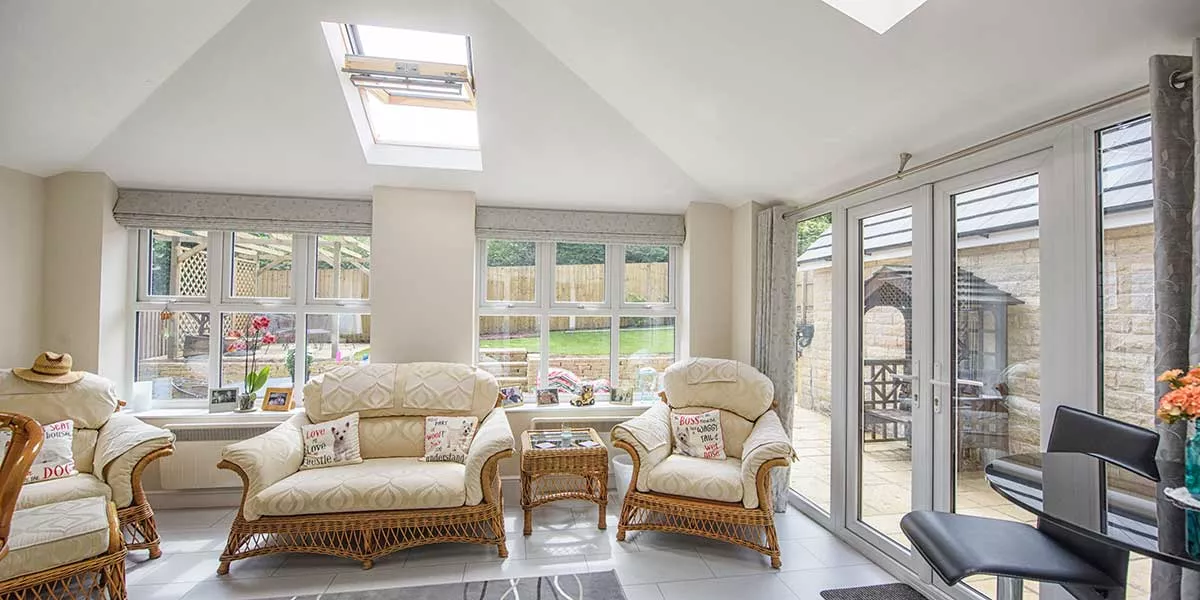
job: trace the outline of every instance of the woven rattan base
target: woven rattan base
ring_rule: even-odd
[[[650,493],[642,493],[634,490],[626,495],[622,508],[617,538],[620,542],[625,540],[627,531],[648,530],[695,535],[744,546],[770,557],[772,567],[778,568],[782,565],[777,536],[771,510],[747,509],[738,504],[714,502]]]
[[[123,600],[127,597],[125,583],[125,548],[98,557],[45,571],[14,578],[0,583],[0,600]]]
[[[220,558],[219,574],[227,574],[230,561],[282,552],[295,552],[333,555],[362,562],[364,570],[371,568],[375,559],[403,549],[434,543],[455,542],[495,545],[501,558],[507,557],[502,506],[498,504],[483,504],[458,508],[275,517],[263,517],[255,521],[245,521],[240,514],[234,520],[226,548]]]
[[[149,559],[155,559],[161,557],[160,540],[157,530],[153,511],[148,502],[119,510],[117,514],[119,519],[121,535],[124,539],[128,550],[149,550]]]

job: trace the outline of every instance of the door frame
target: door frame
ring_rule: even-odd
[[[846,259],[843,264],[846,275],[846,325],[845,430],[844,450],[846,474],[845,483],[845,525],[848,531],[927,582],[932,572],[918,554],[900,545],[859,520],[859,507],[861,500],[861,410],[863,382],[860,344],[862,332],[863,282],[861,220],[880,214],[911,207],[912,221],[912,312],[911,317],[914,402],[910,427],[912,476],[910,510],[932,508],[933,485],[930,471],[918,466],[931,464],[933,450],[930,435],[932,425],[930,403],[924,400],[930,398],[928,368],[932,359],[932,211],[932,185],[923,185],[891,196],[855,206],[847,211]]]

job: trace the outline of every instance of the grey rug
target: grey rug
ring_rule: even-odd
[[[898,583],[892,584],[824,590],[819,593],[826,600],[926,600],[925,596],[907,584]]]
[[[496,600],[518,598],[549,600],[626,600],[619,581],[613,571],[557,575],[521,578],[514,580],[495,580],[349,592],[329,593],[281,598],[276,600],[459,600]],[[511,592],[515,586],[516,593]]]

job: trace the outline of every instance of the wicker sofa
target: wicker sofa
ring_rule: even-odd
[[[244,482],[243,498],[217,572],[227,574],[231,561],[279,552],[325,553],[360,561],[366,570],[377,558],[402,549],[436,542],[466,542],[496,546],[500,557],[507,556],[497,461],[514,453],[513,436],[503,410],[497,406],[498,386],[495,377],[472,366],[446,363],[408,363],[343,367],[313,378],[304,388],[304,412],[265,434],[226,447],[218,466],[236,472]],[[358,412],[362,463],[299,471],[304,453],[300,427],[333,419]],[[465,464],[423,461],[425,416],[474,415],[480,421]]]
[[[132,416],[116,412],[119,406],[112,382],[100,376],[88,373],[77,383],[59,384],[29,382],[13,375],[11,370],[0,370],[0,411],[26,415],[45,425],[68,419],[73,421],[72,453],[78,475],[30,483],[22,487],[16,506],[18,511],[55,503],[91,497],[102,497],[115,503],[122,534],[129,550],[147,549],[151,559],[161,555],[153,511],[142,489],[141,479],[144,469],[153,461],[173,453],[174,435],[169,431],[149,425]]]
[[[776,569],[782,565],[773,518],[770,469],[789,465],[794,455],[790,439],[773,409],[772,381],[751,366],[728,360],[696,358],[675,363],[665,371],[663,403],[654,405],[643,414],[615,427],[612,432],[613,445],[629,453],[633,461],[633,475],[620,512],[617,540],[624,541],[629,530],[651,530],[697,535],[741,545],[767,555]],[[672,412],[692,414],[718,409],[727,458],[723,460],[697,458],[674,454],[670,420]]]

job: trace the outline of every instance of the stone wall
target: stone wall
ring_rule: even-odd
[[[572,356],[570,357],[552,357],[549,361],[549,366],[569,370],[584,380],[609,379],[610,359],[606,356],[586,357]],[[654,356],[620,358],[618,364],[618,385],[635,385],[637,372],[640,368],[648,366],[661,373],[675,360],[672,355],[656,355]],[[528,389],[535,389],[537,376],[540,366],[540,356],[532,352],[528,358],[527,381]]]
[[[1154,408],[1153,337],[1153,227],[1148,225],[1109,230],[1105,232],[1103,285],[1104,289],[1104,388],[1106,412],[1122,420],[1146,426],[1152,425]],[[1037,240],[962,249],[958,254],[958,265],[1024,302],[1009,307],[1007,314],[1007,369],[1003,380],[1009,387],[1009,450],[1014,453],[1038,450],[1040,443],[1040,349],[1042,325],[1040,315],[1040,260]],[[797,360],[797,406],[829,414],[831,393],[832,303],[831,269],[797,272],[797,304],[804,302],[806,281],[809,295],[808,322],[814,325],[813,342]],[[902,358],[904,354],[904,325],[900,312],[894,309],[878,307],[864,315],[865,358]],[[871,274],[886,262],[866,262],[864,271]]]

